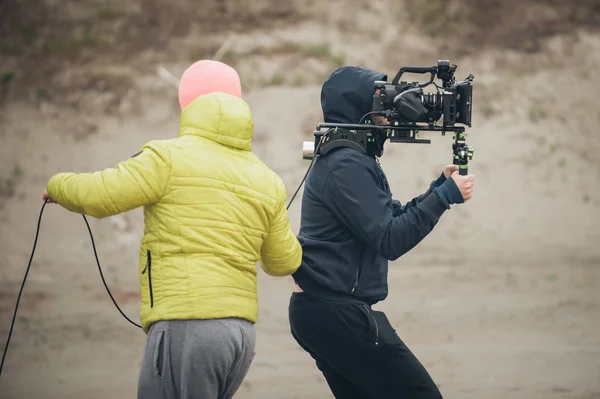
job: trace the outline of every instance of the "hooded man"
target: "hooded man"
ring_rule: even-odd
[[[474,176],[459,176],[457,166],[450,164],[425,193],[405,204],[393,199],[386,177],[378,162],[386,136],[376,137],[376,152],[369,155],[352,148],[338,148],[317,158],[307,178],[302,203],[299,239],[303,249],[302,265],[293,276],[298,286],[290,299],[289,314],[291,331],[298,344],[313,357],[336,398],[411,399],[441,399],[441,394],[428,373],[399,337],[383,312],[373,310],[372,305],[385,299],[388,293],[387,281],[388,261],[395,260],[416,246],[434,227],[444,212],[453,205],[470,199]],[[330,123],[358,123],[371,111],[376,81],[387,81],[387,75],[361,67],[347,66],[333,72],[322,87],[321,99],[324,121]],[[366,122],[385,126],[388,122],[383,116],[371,116]]]
[[[178,138],[152,141],[145,145],[140,153],[112,168],[92,173],[60,173],[51,178],[43,195],[44,199],[61,205],[70,211],[101,218],[144,206],[145,228],[140,250],[139,272],[141,295],[141,324],[147,339],[138,385],[138,399],[181,398],[223,399],[233,397],[247,373],[254,355],[255,341],[254,325],[258,316],[256,262],[260,262],[266,273],[275,276],[290,276],[301,264],[301,248],[290,226],[285,206],[286,190],[282,180],[251,152],[253,125],[250,109],[241,96],[241,84],[237,71],[221,62],[202,60],[193,64],[184,74],[180,82],[179,99],[182,111]]]

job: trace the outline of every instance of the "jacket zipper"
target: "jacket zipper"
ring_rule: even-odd
[[[148,271],[148,282],[149,288],[150,306],[152,309],[153,305],[153,292],[152,288],[151,269],[152,262],[151,257],[151,251],[147,249],[147,260],[145,268],[142,270],[142,274],[145,274],[146,270]]]
[[[379,333],[378,324],[376,320],[369,310],[368,306],[366,305],[364,305],[365,308],[370,318],[372,318],[375,325],[376,330],[375,345],[378,345],[379,343]]]
[[[354,293],[358,285],[359,277],[359,273],[357,273],[357,276],[351,291],[351,294],[355,294]]]
[[[359,282],[362,270],[362,260],[358,265],[358,269],[356,273],[355,281],[352,288],[351,292],[351,296],[355,292],[359,284]],[[360,259],[362,259],[362,254],[361,257]],[[364,254],[364,250],[363,248],[363,252]]]
[[[360,264],[358,270],[356,274],[356,278],[352,289],[351,294],[354,294],[355,291],[358,286],[361,273],[362,268]]]

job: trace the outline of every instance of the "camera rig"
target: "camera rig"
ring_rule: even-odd
[[[457,82],[454,76],[457,66],[451,64],[446,60],[441,60],[433,67],[401,67],[391,83],[380,81],[374,82],[374,90],[372,111],[363,116],[359,124],[319,123],[314,133],[314,142],[304,142],[303,151],[303,159],[311,159],[318,155],[324,155],[335,148],[348,147],[379,156],[383,151],[383,143],[387,140],[393,143],[406,143],[429,144],[431,140],[419,138],[420,131],[440,132],[444,137],[447,131],[454,133],[453,154],[453,163],[459,166],[459,173],[465,176],[468,172],[468,160],[472,159],[474,149],[466,143],[465,126],[471,127],[472,104],[472,82],[474,77],[471,73],[464,81]],[[430,74],[430,79],[424,83],[399,81],[404,73]],[[368,115],[381,115],[387,118],[389,125],[375,125],[367,118],[366,123],[362,123]],[[432,84],[436,87],[436,93],[425,93],[423,89]],[[442,81],[441,87],[434,82],[435,76]],[[443,116],[442,125],[437,124]]]

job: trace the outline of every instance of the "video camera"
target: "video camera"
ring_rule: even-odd
[[[454,76],[456,65],[450,65],[448,61],[438,61],[437,66],[427,67],[402,67],[394,78],[391,84],[384,82],[375,82],[375,88],[379,92],[373,96],[373,113],[386,115],[392,126],[410,126],[415,127],[415,123],[426,123],[431,127],[435,126],[442,116],[444,117],[444,126],[454,126],[457,122],[471,127],[472,99],[472,86],[473,74],[463,81],[456,83]],[[399,81],[404,73],[410,73],[431,74],[429,82],[424,83]],[[437,88],[437,93],[424,93],[423,89],[433,83]],[[442,81],[442,93],[434,81],[435,76]]]
[[[467,174],[467,159],[472,159],[473,149],[465,143],[465,126],[471,127],[473,84],[474,75],[470,74],[464,81],[457,82],[454,75],[457,67],[446,60],[439,60],[437,65],[429,67],[401,67],[391,83],[380,81],[374,82],[374,90],[372,110],[364,116],[358,124],[319,123],[314,134],[315,142],[303,142],[303,159],[312,159],[316,155],[326,154],[335,148],[342,147],[352,147],[367,153],[377,153],[376,146],[382,148],[383,142],[388,139],[392,142],[430,144],[430,140],[417,138],[419,131],[438,131],[444,135],[448,131],[455,133],[453,148],[453,162],[459,166],[461,174]],[[424,83],[399,81],[404,73],[430,74],[430,80]],[[388,119],[390,125],[376,125],[362,122],[370,115],[382,115]],[[434,84],[436,92],[425,93],[424,88]],[[436,77],[442,82],[441,87],[433,81]],[[443,116],[441,127],[438,123]]]

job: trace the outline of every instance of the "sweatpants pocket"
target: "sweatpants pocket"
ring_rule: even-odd
[[[164,355],[164,339],[165,331],[158,331],[157,334],[157,338],[154,349],[153,358],[153,363],[154,377],[158,378],[162,378],[164,360],[165,356]]]
[[[366,316],[368,320],[368,332],[367,334],[370,338],[372,335],[372,341],[375,345],[379,345],[380,335],[379,326],[377,320],[374,316],[371,309],[366,305],[359,306],[361,307],[361,310]]]
[[[400,338],[391,324],[384,312],[378,311],[372,311],[372,315],[376,322],[378,326],[379,334],[379,342],[383,345],[397,345],[399,344],[404,345],[403,341]]]

